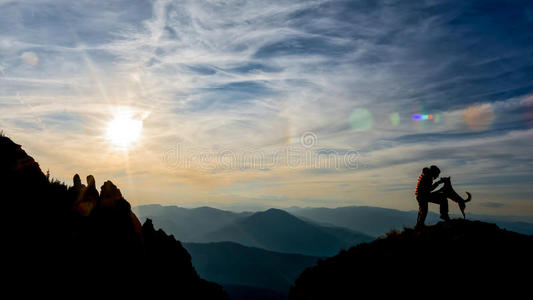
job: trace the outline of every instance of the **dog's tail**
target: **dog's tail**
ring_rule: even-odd
[[[466,200],[464,200],[464,202],[468,202],[471,201],[472,197],[471,193],[467,192],[466,193],[468,196]]]

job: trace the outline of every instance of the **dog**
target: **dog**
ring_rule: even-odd
[[[458,203],[460,209],[464,219],[466,219],[465,213],[466,203],[471,201],[472,198],[471,193],[467,192],[465,193],[468,195],[467,199],[463,199],[452,187],[450,177],[441,177],[441,179],[444,184],[443,188],[440,191],[444,193],[446,197],[457,203]]]

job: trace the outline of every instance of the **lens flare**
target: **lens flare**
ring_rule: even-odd
[[[357,131],[365,131],[371,129],[373,126],[374,120],[373,116],[369,110],[362,108],[357,108],[351,113],[350,118],[350,122],[351,128]]]
[[[488,129],[492,123],[494,118],[493,109],[490,104],[483,104],[481,105],[475,105],[469,107],[463,111],[463,119],[470,129],[476,131],[482,131]]]
[[[398,126],[400,122],[400,116],[398,112],[394,112],[389,115],[389,119],[390,123],[394,126]]]
[[[23,61],[25,63],[32,66],[36,66],[38,64],[39,60],[39,58],[36,53],[32,52],[24,52],[23,54],[22,52],[21,58]]]
[[[415,121],[428,120],[432,120],[434,118],[433,115],[429,114],[413,114],[412,119]]]

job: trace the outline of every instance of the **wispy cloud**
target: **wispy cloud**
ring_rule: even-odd
[[[469,184],[480,191],[499,189],[490,175],[511,178],[527,192],[532,168],[530,155],[533,112],[532,56],[531,5],[528,1],[500,2],[496,6],[484,1],[348,1],[328,0],[306,1],[190,1],[115,1],[111,4],[88,1],[0,1],[0,114],[0,126],[62,178],[68,178],[74,170],[85,170],[103,178],[117,174],[134,174],[119,180],[138,202],[160,201],[256,201],[260,195],[275,195],[290,204],[310,199],[326,199],[324,205],[362,201],[366,204],[405,208],[409,201],[393,202],[397,197],[408,198],[418,171],[426,164],[438,162],[457,184]],[[204,169],[169,169],[161,158],[177,144],[193,149],[271,152],[299,144],[302,133],[313,132],[319,138],[315,149],[357,150],[360,154],[360,168],[330,172],[274,168],[267,172],[253,169],[215,173]],[[131,107],[145,114],[142,143],[126,157],[109,149],[102,135],[117,105]],[[510,196],[502,211],[521,213],[533,207],[524,197]],[[370,112],[364,127],[354,125],[354,110]],[[412,122],[412,113],[433,114],[434,120]],[[245,184],[249,187],[246,191],[236,188]],[[146,191],[158,185],[152,194]],[[349,184],[340,188],[338,182]]]

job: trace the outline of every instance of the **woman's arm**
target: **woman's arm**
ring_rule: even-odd
[[[439,179],[439,180],[432,184],[430,190],[431,191],[435,190],[438,186],[439,185],[442,183],[442,179]]]

